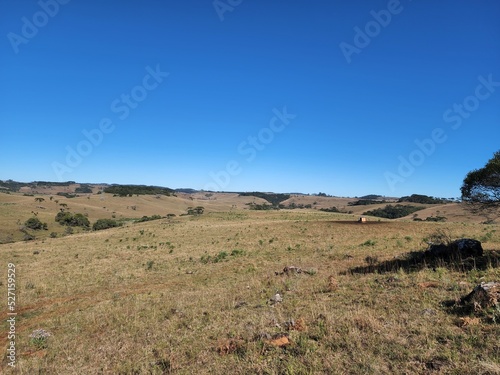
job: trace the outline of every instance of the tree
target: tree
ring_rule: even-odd
[[[462,200],[466,204],[466,208],[475,213],[484,215],[488,221],[492,221],[494,217],[498,217],[498,210],[500,206],[500,151],[497,151],[484,167],[470,172],[465,177],[461,188]]]
[[[74,226],[78,226],[86,228],[90,228],[90,223],[87,217],[86,217],[82,214],[78,213],[74,215],[68,212],[65,212],[61,211],[56,215],[55,220],[55,221],[60,223],[61,225]]]
[[[34,217],[32,217],[26,221],[24,225],[28,228],[29,228],[33,230],[43,230],[41,229],[47,230],[47,225],[46,223],[42,223],[38,218]]]
[[[120,224],[116,221],[112,219],[98,219],[93,225],[93,230],[102,230],[106,229],[120,226]]]

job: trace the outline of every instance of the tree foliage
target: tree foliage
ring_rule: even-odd
[[[403,217],[411,214],[417,211],[426,208],[424,207],[420,207],[408,205],[402,205],[399,204],[395,205],[388,205],[383,208],[381,208],[365,212],[362,214],[365,215],[374,216],[384,218],[393,219]]]
[[[188,207],[187,210],[187,215],[202,215],[204,212],[204,207],[200,206],[198,206],[194,208],[192,207]]]
[[[174,190],[167,188],[155,186],[137,185],[113,185],[104,189],[104,192],[117,195],[123,197],[134,195],[164,195],[171,196]]]
[[[498,209],[500,206],[500,151],[497,151],[484,167],[469,172],[464,179],[461,189],[462,199],[467,205],[466,207],[474,213],[480,213],[491,219],[492,214],[498,217]]]
[[[120,226],[121,224],[116,221],[117,220],[109,219],[98,219],[93,225],[92,229],[95,230],[102,230]]]
[[[407,202],[425,204],[444,204],[449,203],[449,200],[440,198],[437,198],[430,196],[418,194],[413,194],[410,196],[406,196],[402,197],[397,201],[400,202]]]
[[[371,205],[376,204],[387,203],[387,201],[386,200],[382,200],[364,199],[360,199],[356,201],[348,202],[349,207],[350,206],[365,205]]]
[[[80,186],[75,189],[75,193],[88,194],[93,192],[93,191],[90,185],[82,184]]]
[[[279,203],[280,203],[290,198],[290,194],[274,193],[252,192],[243,192],[245,193],[240,193],[239,196],[253,196],[264,199],[265,200],[272,204],[272,206],[278,207]]]
[[[34,230],[47,230],[47,225],[46,223],[42,223],[38,218],[34,217],[33,217],[29,219],[23,224],[28,228]]]
[[[61,211],[56,215],[55,220],[55,221],[60,223],[61,225],[74,226],[78,226],[86,228],[90,228],[90,223],[87,217],[86,217],[82,214],[79,213],[75,214],[68,212]]]

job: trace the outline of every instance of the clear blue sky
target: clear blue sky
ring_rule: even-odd
[[[466,172],[483,166],[500,146],[500,2],[494,0],[392,1],[206,0],[83,1],[79,0],[3,0],[0,5],[0,114],[1,134],[0,179],[128,183],[229,191],[322,192],[343,197],[375,193],[394,197],[416,193],[456,198]]]

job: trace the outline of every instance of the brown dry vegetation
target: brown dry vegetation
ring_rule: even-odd
[[[183,212],[187,206],[204,205],[208,214],[146,222],[98,232],[81,233],[65,237],[0,245],[0,264],[15,263],[17,271],[17,373],[24,374],[206,374],[210,373],[305,374],[390,374],[500,374],[500,313],[474,315],[446,303],[467,295],[478,282],[500,280],[500,233],[497,226],[472,223],[435,223],[382,220],[379,225],[350,224],[357,216],[302,210],[265,212],[242,210],[254,198],[230,196],[221,204],[222,199],[193,201],[186,197],[161,197],[106,198],[91,209],[91,200],[82,197],[66,200],[73,213],[86,207],[91,221],[112,214],[131,216],[125,207],[137,203],[137,216]],[[426,247],[422,240],[440,229],[456,239],[464,236],[482,240],[486,255],[480,261],[415,265],[395,258]],[[0,216],[5,223],[31,210],[33,198],[2,194],[2,202],[18,203],[3,206]],[[35,348],[28,335],[38,327],[51,332],[46,348]],[[178,210],[158,211],[159,203],[168,200],[178,204]],[[291,274],[281,272],[285,266],[299,266],[303,272]],[[238,205],[232,212],[215,212],[227,205]],[[54,211],[44,219],[39,210],[39,217],[53,226]],[[6,314],[3,308],[0,329],[6,331]],[[270,300],[278,292],[284,299],[276,304]],[[2,333],[0,347],[6,347],[6,337]],[[9,373],[5,359],[1,364],[2,371]],[[468,316],[475,324],[464,324]],[[6,284],[2,279],[2,288],[5,296]]]

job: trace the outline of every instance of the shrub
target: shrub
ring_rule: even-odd
[[[162,217],[159,215],[154,215],[150,216],[143,216],[142,218],[138,219],[135,221],[136,223],[149,221],[161,219]]]
[[[102,230],[120,226],[122,224],[119,224],[116,220],[110,219],[98,219],[93,225],[92,229],[95,230]]]
[[[372,240],[368,240],[366,241],[359,246],[375,246],[376,244],[376,242]]]
[[[47,341],[48,339],[51,335],[51,333],[42,329],[37,329],[29,336],[31,342],[35,347],[38,350],[47,348]]]
[[[339,213],[340,211],[336,208],[338,207],[333,206],[329,208],[320,208],[320,211],[329,212]]]
[[[187,215],[199,215],[203,214],[204,210],[204,207],[200,206],[198,206],[194,208],[190,207],[188,207],[187,211]]]
[[[31,241],[36,239],[35,236],[32,235],[28,233],[25,233],[23,237],[23,240],[26,241]]]
[[[38,218],[34,217],[33,217],[29,219],[23,224],[28,228],[34,230],[43,230],[41,229],[47,230],[47,225],[46,223],[42,223]]]
[[[447,218],[443,216],[435,216],[437,217],[432,216],[430,217],[428,217],[424,220],[426,221],[439,222],[443,222],[447,220]]]
[[[65,212],[61,211],[56,215],[55,220],[55,221],[60,223],[61,225],[74,226],[78,226],[86,228],[90,227],[90,223],[87,217],[86,217],[82,214],[77,213],[73,215],[69,212]]]

